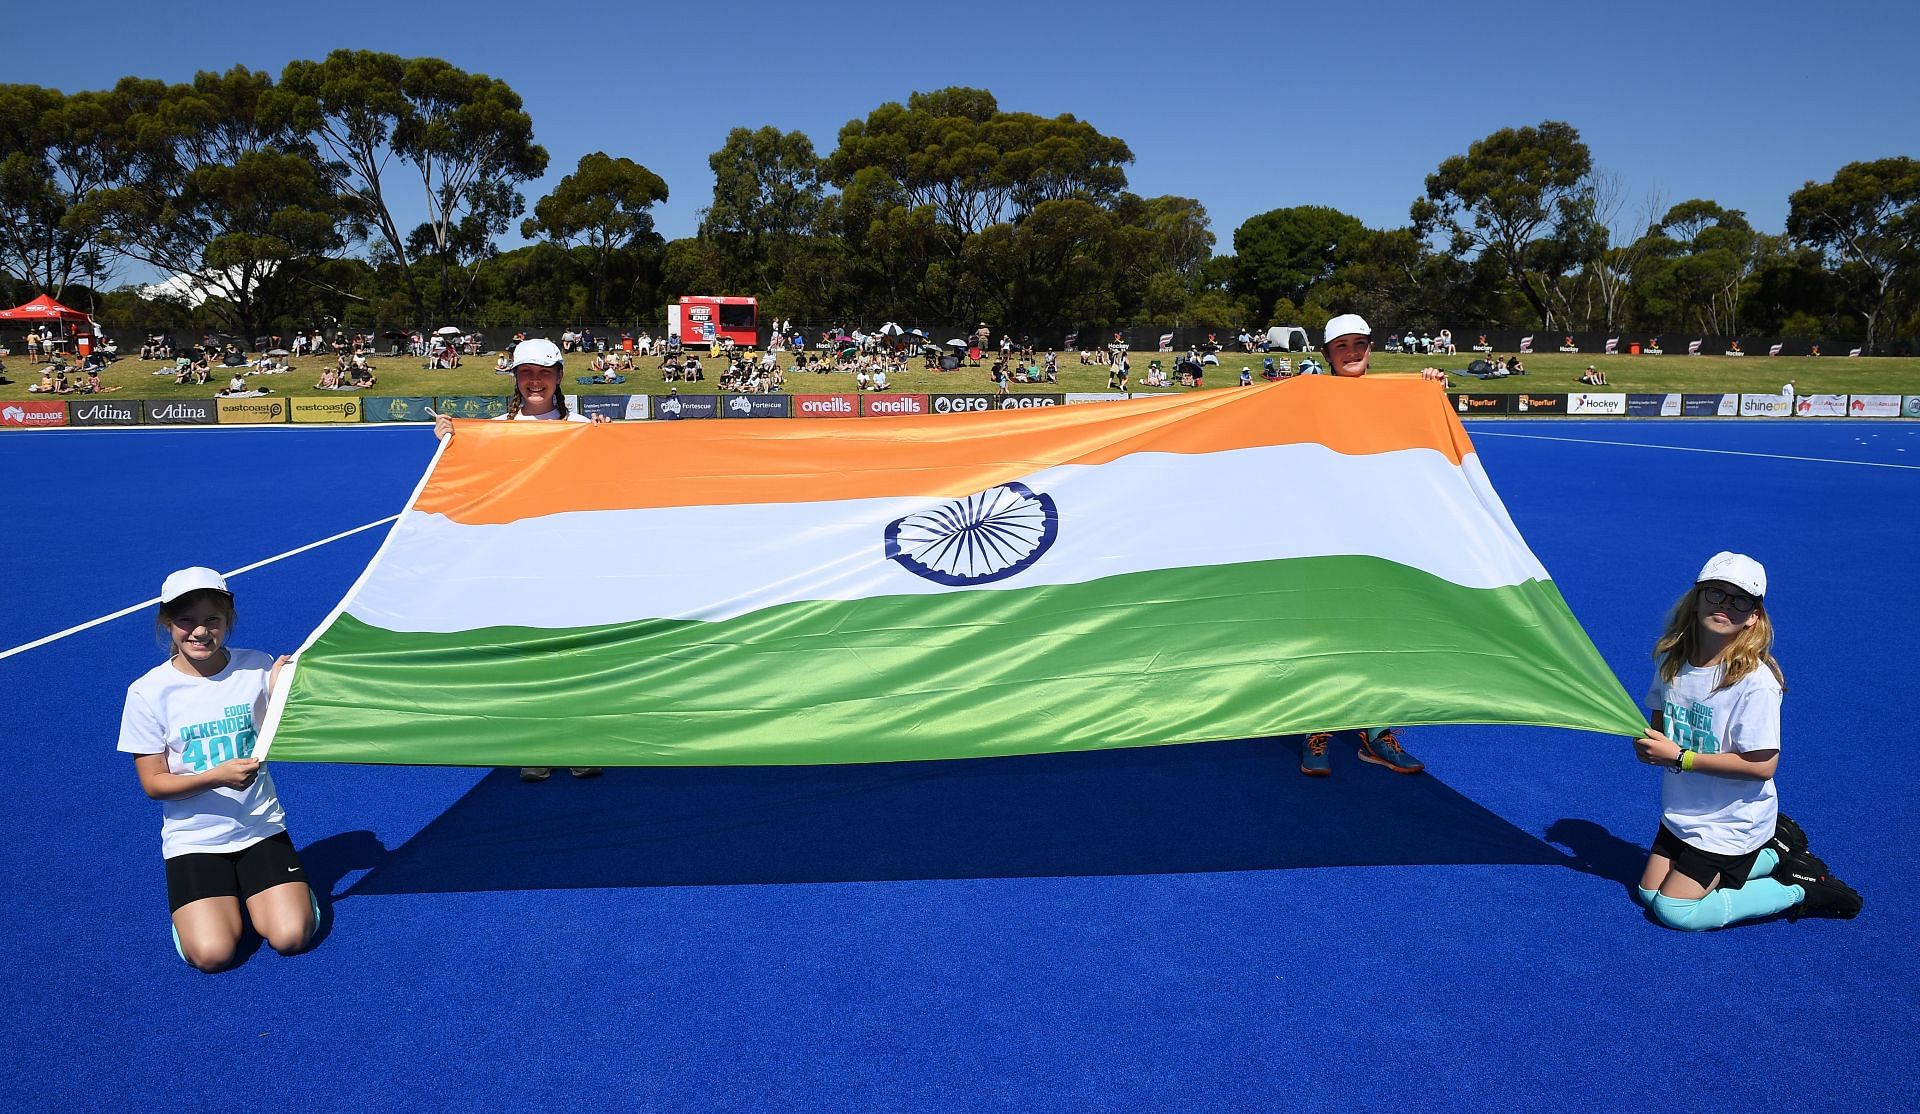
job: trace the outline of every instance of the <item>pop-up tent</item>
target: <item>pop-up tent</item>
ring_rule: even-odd
[[[38,323],[53,322],[84,326],[79,331],[91,331],[92,320],[86,313],[67,307],[44,294],[23,305],[0,311],[0,320],[19,323],[30,322]]]

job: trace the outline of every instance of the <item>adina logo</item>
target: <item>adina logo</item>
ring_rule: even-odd
[[[119,404],[101,403],[75,407],[74,417],[77,421],[90,422],[132,422],[136,419],[131,406]]]

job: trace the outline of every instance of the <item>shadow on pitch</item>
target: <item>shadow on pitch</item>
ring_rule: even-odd
[[[1566,857],[1428,775],[1401,776],[1363,764],[1338,747],[1332,779],[1308,779],[1297,773],[1297,738],[993,759],[855,766],[609,769],[599,780],[576,781],[560,771],[546,784],[522,785],[515,770],[496,770],[350,888],[350,894],[1210,872],[1308,867],[1470,863],[1567,865]]]

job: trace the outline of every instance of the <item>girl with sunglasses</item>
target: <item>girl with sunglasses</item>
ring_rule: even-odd
[[[1830,875],[1824,863],[1809,852],[1805,833],[1779,810],[1774,778],[1779,760],[1783,674],[1770,652],[1774,633],[1765,607],[1766,573],[1757,560],[1725,551],[1712,557],[1674,608],[1652,655],[1659,664],[1646,700],[1652,727],[1634,744],[1639,761],[1662,768],[1662,820],[1636,895],[1661,924],[1695,932],[1776,913],[1851,918],[1862,909],[1861,895]]]

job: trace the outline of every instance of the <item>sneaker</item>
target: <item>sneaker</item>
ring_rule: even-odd
[[[1799,886],[1805,895],[1803,901],[1788,910],[1789,919],[1796,921],[1802,916],[1811,916],[1850,919],[1858,915],[1863,906],[1863,899],[1855,890],[1830,875],[1825,864],[1816,857],[1803,852],[1784,861],[1772,876],[1784,884]]]
[[[1766,845],[1774,849],[1782,861],[1794,855],[1807,853],[1809,845],[1805,833],[1797,823],[1783,813],[1777,816],[1775,833]]]
[[[1401,748],[1393,729],[1384,729],[1371,739],[1366,731],[1360,731],[1361,740],[1358,756],[1361,760],[1385,767],[1397,773],[1408,774],[1420,773],[1425,765]]]
[[[603,768],[597,767],[574,767],[569,769],[572,776],[577,779],[588,779],[600,777],[603,772]]]
[[[1333,737],[1330,733],[1320,732],[1308,735],[1305,741],[1300,766],[1300,772],[1305,775],[1315,777],[1325,777],[1331,774],[1328,746]]]
[[[522,768],[520,772],[520,781],[531,783],[546,781],[551,775],[553,769],[542,767]]]

